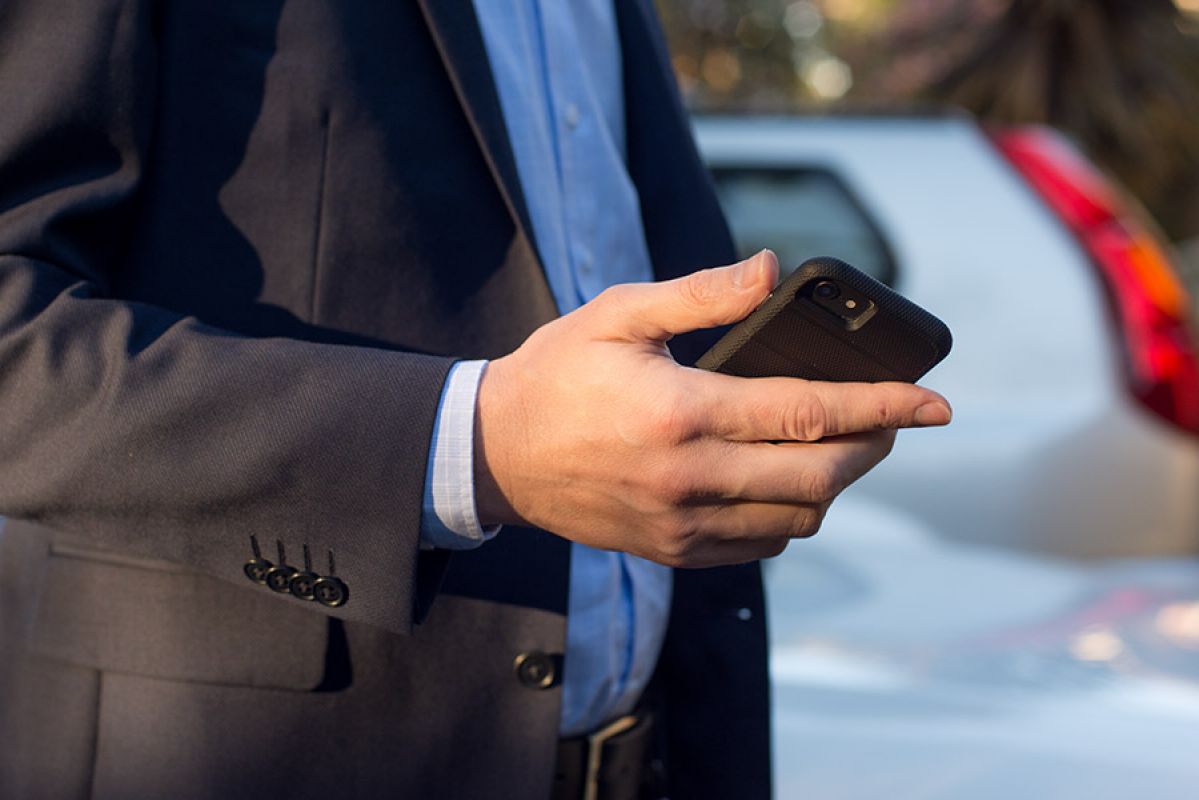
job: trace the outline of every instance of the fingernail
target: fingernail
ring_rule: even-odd
[[[733,286],[738,289],[753,286],[757,283],[764,267],[763,257],[769,250],[763,249],[750,258],[743,261],[738,264],[733,276]]]
[[[938,426],[948,424],[952,418],[952,412],[948,406],[939,402],[931,402],[918,407],[914,416],[915,420],[919,425],[928,426]]]

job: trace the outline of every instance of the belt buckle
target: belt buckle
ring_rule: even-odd
[[[638,722],[638,717],[634,715],[627,715],[616,720],[594,733],[588,736],[588,750],[585,774],[583,800],[599,800],[599,774],[604,744],[609,740],[635,727]]]

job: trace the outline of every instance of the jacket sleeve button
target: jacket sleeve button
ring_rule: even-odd
[[[267,572],[273,568],[273,564],[269,561],[259,558],[253,558],[245,563],[243,570],[246,577],[252,582],[265,585],[267,581]]]
[[[319,578],[316,574],[309,571],[299,571],[292,575],[288,582],[288,588],[292,595],[297,598],[302,600],[309,601],[315,600],[315,584]]]
[[[267,570],[265,584],[272,590],[279,593],[285,593],[289,592],[289,581],[296,571],[294,567],[283,565]]]
[[[334,608],[344,605],[348,600],[349,593],[347,584],[335,577],[327,576],[316,580],[313,586],[314,595],[317,602],[327,607]]]
[[[541,690],[548,689],[556,685],[559,672],[555,657],[540,651],[531,651],[517,656],[514,662],[514,667],[517,677],[521,684],[527,688]]]

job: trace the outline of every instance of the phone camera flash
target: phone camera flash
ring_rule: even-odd
[[[845,302],[845,307],[852,310],[856,308],[858,304],[857,304],[856,300],[850,299]]]

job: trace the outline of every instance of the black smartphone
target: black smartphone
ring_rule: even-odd
[[[695,365],[700,368],[743,377],[789,376],[813,380],[848,382],[917,381],[949,353],[953,339],[947,326],[933,315],[866,274],[831,256],[809,259],[788,276],[759,307],[718,341]]]

